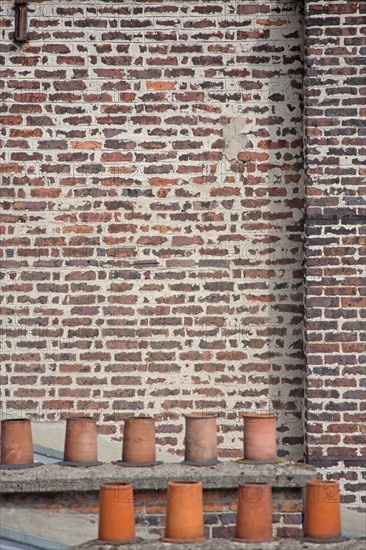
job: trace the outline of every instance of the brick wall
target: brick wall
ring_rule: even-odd
[[[364,2],[310,2],[306,5],[306,50],[307,60],[305,130],[306,136],[306,236],[307,240],[306,265],[307,402],[306,442],[308,461],[319,467],[326,467],[328,478],[342,480],[343,502],[360,507],[366,506],[366,435],[365,424],[366,300],[366,200],[365,169],[366,141],[365,121],[366,89],[366,8]]]
[[[52,420],[76,413],[93,413],[99,420],[101,432],[120,439],[123,416],[143,412],[157,415],[158,444],[170,453],[182,452],[183,427],[181,413],[193,409],[218,411],[220,456],[241,456],[241,409],[274,407],[279,413],[279,455],[297,460],[303,458],[303,359],[301,330],[303,311],[302,265],[303,203],[302,162],[302,26],[301,1],[221,2],[35,2],[30,7],[28,44],[14,44],[12,2],[2,2],[2,42],[1,94],[3,209],[2,213],[3,253],[2,263],[3,379],[5,411],[24,413],[34,419]]]
[[[46,510],[54,512],[60,512],[64,511],[81,514],[99,514],[99,492],[82,492],[77,491],[70,493],[38,493],[2,495],[2,506],[13,507],[16,513],[20,513],[20,509],[29,507],[35,510]],[[233,538],[235,530],[237,503],[237,490],[218,489],[216,490],[205,490],[203,494],[204,508],[205,536],[209,538]],[[283,538],[300,538],[302,533],[302,512],[303,506],[301,488],[272,488],[273,536]],[[144,539],[157,538],[164,535],[166,510],[166,491],[134,491],[134,500],[137,536]]]

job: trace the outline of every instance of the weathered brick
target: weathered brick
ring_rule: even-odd
[[[338,447],[325,435],[309,438],[307,444],[309,461],[321,467],[334,464],[335,457],[340,472],[348,467],[361,443],[355,434],[354,425],[347,423],[351,412],[359,410],[358,401],[362,393],[362,380],[356,377],[362,373],[358,366],[364,354],[364,345],[359,341],[363,331],[362,312],[364,307],[363,294],[358,290],[366,285],[364,274],[357,277],[350,266],[357,265],[363,254],[359,241],[362,212],[361,202],[351,198],[360,194],[364,175],[360,168],[358,147],[363,145],[356,137],[364,122],[353,114],[357,110],[358,98],[364,85],[358,63],[362,56],[353,46],[361,45],[362,40],[357,12],[359,4],[350,2],[332,3],[309,1],[308,6],[307,26],[318,32],[307,35],[308,48],[308,76],[305,101],[310,106],[305,121],[305,144],[307,148],[307,224],[312,230],[308,237],[306,286],[308,298],[306,312],[307,324],[312,330],[307,329],[307,359],[308,367],[307,384],[308,408],[318,412],[318,416],[308,415],[307,431],[321,432],[326,410],[341,411],[334,420],[341,422],[339,430],[344,436]],[[342,498],[345,503],[356,502],[355,494],[349,495],[350,487],[343,484]],[[318,398],[322,395],[337,396],[337,400],[322,405]],[[322,85],[327,85],[326,99],[319,96]],[[333,327],[323,323],[328,319],[338,320]],[[333,458],[319,461],[317,457],[327,455]],[[350,235],[346,245],[343,238],[349,231]],[[337,433],[332,423],[329,431]],[[357,479],[360,471],[356,468],[354,472]],[[322,35],[327,38],[323,42],[318,38]],[[344,481],[344,473],[338,478]]]
[[[359,404],[359,387],[348,385],[361,377],[364,283],[359,273],[365,255],[360,243],[352,241],[363,215],[364,178],[363,157],[363,48],[359,2],[306,2],[305,120],[302,116],[302,16],[297,3],[243,3],[233,7],[223,1],[185,6],[175,3],[123,5],[103,3],[58,6],[51,1],[53,17],[44,16],[41,3],[34,3],[28,44],[20,51],[10,42],[4,44],[2,114],[5,161],[0,168],[5,208],[1,220],[7,242],[3,250],[5,301],[15,319],[42,316],[47,324],[23,353],[20,327],[10,339],[9,380],[15,377],[18,402],[27,402],[20,379],[30,370],[52,378],[56,396],[32,395],[26,411],[42,402],[49,418],[57,418],[57,406],[103,407],[100,431],[119,437],[111,417],[116,401],[127,410],[183,411],[200,405],[226,409],[233,399],[253,405],[279,391],[281,399],[272,400],[279,409],[290,401],[298,411],[303,411],[300,377],[291,374],[303,371],[301,337],[295,334],[302,317],[302,252],[299,246],[303,229],[302,123],[305,127],[307,228],[313,220],[321,238],[332,237],[332,243],[306,237],[309,409],[316,411],[325,392],[355,392],[353,402]],[[278,431],[280,452],[296,460],[303,458],[301,424],[288,426],[282,417]],[[160,442],[170,453],[183,440],[182,431],[168,432],[179,427],[177,417],[161,425]],[[227,455],[234,457],[241,430],[222,422],[223,446]],[[50,363],[69,376],[76,375],[81,389],[65,387],[59,374],[50,374]],[[117,383],[129,385],[129,395],[116,394],[109,372]],[[327,450],[331,440],[316,438],[313,449]],[[258,235],[277,236],[275,241],[258,240]],[[347,410],[339,410],[339,421],[346,423]],[[171,388],[184,375],[188,383]],[[269,333],[260,331],[275,319]],[[278,380],[266,376],[275,368]],[[330,369],[338,382],[332,386]],[[309,427],[322,421],[309,419]],[[152,381],[144,384],[147,371]]]

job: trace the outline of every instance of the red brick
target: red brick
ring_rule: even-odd
[[[147,89],[156,90],[174,90],[177,84],[176,82],[170,81],[146,81],[146,87]]]
[[[3,126],[13,125],[17,125],[21,124],[23,120],[22,117],[0,115],[0,124],[5,125]]]

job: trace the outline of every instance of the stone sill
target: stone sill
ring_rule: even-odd
[[[225,539],[215,539],[201,543],[183,544],[184,550],[281,550],[309,550],[309,548],[316,550],[364,550],[366,539],[351,540],[328,543],[323,542],[316,544],[294,539],[283,539],[274,541],[270,543],[240,543]],[[182,549],[182,544],[176,544],[147,541],[141,543],[125,544],[123,545],[99,544],[94,541],[89,542],[79,546],[71,547],[75,550],[163,550],[175,550]]]
[[[98,491],[101,483],[109,483],[125,482],[132,483],[135,491],[154,490],[165,490],[168,482],[172,480],[191,481],[202,481],[204,489],[236,489],[240,483],[268,483],[274,487],[289,488],[303,488],[308,480],[316,478],[316,469],[308,465],[291,462],[272,464],[239,464],[235,462],[224,462],[214,466],[196,467],[183,465],[175,463],[166,463],[152,467],[124,467],[109,463],[89,468],[80,468],[61,466],[57,464],[48,464],[26,469],[0,470],[1,490],[2,494],[37,493],[60,493],[80,491]]]

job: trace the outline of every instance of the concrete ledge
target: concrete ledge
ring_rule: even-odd
[[[165,490],[168,481],[173,480],[202,481],[205,489],[215,489],[219,488],[234,489],[238,487],[239,483],[249,482],[256,483],[270,483],[273,487],[296,488],[305,486],[307,480],[316,478],[316,471],[314,467],[292,462],[273,464],[239,464],[235,462],[225,462],[215,466],[195,467],[172,463],[159,465],[154,467],[128,468],[109,463],[89,468],[82,468],[66,467],[55,464],[49,464],[21,470],[0,470],[1,490],[2,494],[23,493],[55,493],[73,491],[98,491],[101,483],[110,482],[128,482],[133,484],[135,490]]]
[[[72,548],[80,550],[176,550],[184,548],[184,550],[306,550],[319,550],[365,550],[366,539],[350,540],[342,541],[331,543],[324,543],[316,544],[294,539],[283,539],[267,543],[239,543],[224,539],[212,539],[204,543],[188,544],[179,544],[163,543],[159,541],[155,542],[148,541],[125,545],[98,544],[97,541],[91,541],[82,545]]]
[[[11,507],[3,506],[1,510],[0,533],[6,539],[6,530],[11,530],[16,532],[19,540],[22,536],[34,539],[52,539],[55,543],[68,548],[71,546],[85,543],[85,541],[95,539],[98,533],[98,516],[95,514],[78,514],[67,512],[51,512],[46,509],[32,509],[28,507],[19,506],[15,507]],[[50,544],[42,546],[50,550]]]

